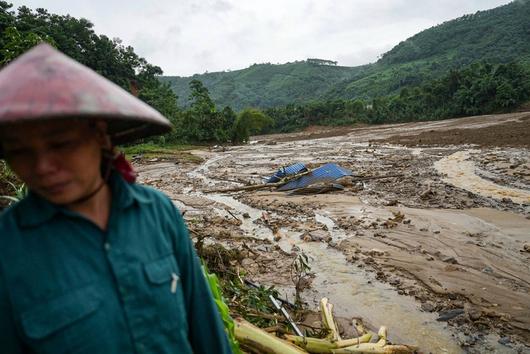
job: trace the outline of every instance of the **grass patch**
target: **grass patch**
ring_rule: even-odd
[[[155,158],[167,160],[175,160],[193,163],[200,163],[203,161],[199,156],[193,155],[190,151],[204,148],[203,146],[189,145],[159,145],[151,143],[133,145],[119,148],[126,154],[127,158],[138,157],[142,159],[151,159]]]
[[[9,168],[7,164],[4,160],[0,160],[0,210],[6,207],[14,201],[10,198],[17,198],[17,192],[22,185],[22,183],[17,177]]]

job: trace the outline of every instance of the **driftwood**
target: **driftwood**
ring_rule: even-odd
[[[402,177],[405,175],[403,174],[396,174],[392,175],[376,176],[353,176],[353,178],[357,181],[361,181],[378,179],[393,178],[398,177]]]
[[[308,171],[291,176],[286,177],[278,182],[272,183],[266,183],[255,185],[245,186],[226,189],[216,189],[203,192],[205,193],[223,193],[230,192],[249,191],[270,188],[274,188],[279,187],[291,181],[299,178],[310,173],[312,171]]]
[[[269,188],[273,188],[281,186],[286,183],[284,182],[277,182],[275,183],[268,183],[256,185],[251,185],[247,186],[237,187],[226,189],[215,189],[206,191],[203,193],[222,193],[233,192],[246,191],[250,191]]]
[[[296,175],[291,178],[282,180],[278,182],[274,183],[267,183],[255,185],[244,186],[225,189],[215,189],[203,192],[206,193],[226,193],[231,192],[250,191],[271,188],[275,188],[280,187],[289,182],[311,172],[312,171],[308,171],[301,174]],[[375,176],[352,176],[353,181],[360,181],[380,179],[400,177],[404,177],[404,174],[393,174],[395,175]]]

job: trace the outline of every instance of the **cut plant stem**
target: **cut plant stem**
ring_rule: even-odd
[[[235,332],[236,338],[241,345],[255,352],[273,354],[307,354],[307,352],[297,347],[289,342],[270,334],[263,330],[240,318],[235,318]]]
[[[305,337],[290,335],[285,335],[286,339],[294,344],[303,348],[311,353],[331,353],[333,349],[337,349],[347,347],[358,344],[363,343],[369,342],[373,335],[369,333],[360,337],[336,341],[332,341],[328,339],[324,339]]]
[[[381,346],[376,343],[361,343],[361,344],[335,350],[331,350],[331,354],[396,354],[412,354],[416,352],[417,348],[411,346],[403,345],[387,345]]]
[[[322,298],[320,302],[320,306],[323,326],[330,331],[328,337],[333,341],[338,341],[341,339],[336,325],[332,314],[333,306],[328,300],[327,298]]]

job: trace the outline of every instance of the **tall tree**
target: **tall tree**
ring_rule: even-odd
[[[266,115],[262,112],[256,109],[245,109],[238,115],[234,125],[232,140],[235,143],[244,143],[248,142],[250,135],[258,133],[268,126],[270,126],[273,122],[271,118]]]
[[[161,112],[172,121],[176,122],[179,118],[180,112],[177,105],[177,98],[167,84],[162,84],[157,78],[163,73],[160,67],[150,64],[143,58],[137,55],[132,47],[123,45],[120,39],[111,39],[104,35],[97,35],[94,31],[92,23],[84,18],[78,19],[68,15],[62,15],[50,14],[47,10],[40,8],[33,10],[25,6],[21,6],[15,11],[11,10],[12,5],[0,0],[0,66],[6,64],[36,44],[43,41],[48,42],[69,56],[94,70],[123,88],[131,92]],[[175,138],[174,133],[170,137]]]

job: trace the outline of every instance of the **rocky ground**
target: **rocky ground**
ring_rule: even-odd
[[[199,163],[171,159],[135,162],[142,182],[165,191],[183,211],[193,236],[202,243],[219,243],[237,252],[236,263],[241,276],[258,283],[275,286],[292,297],[292,263],[300,253],[307,254],[314,276],[306,279],[304,299],[311,308],[324,295],[334,303],[337,315],[346,318],[359,317],[372,326],[387,325],[394,341],[420,345],[421,351],[436,353],[524,352],[530,349],[530,114],[523,112],[507,115],[472,117],[455,120],[350,128],[316,128],[300,133],[256,137],[251,145],[194,151],[203,161]],[[339,180],[345,189],[324,194],[292,195],[270,189],[225,193],[218,190],[260,183],[278,167],[302,161],[311,168],[331,161],[352,170],[353,176]]]

